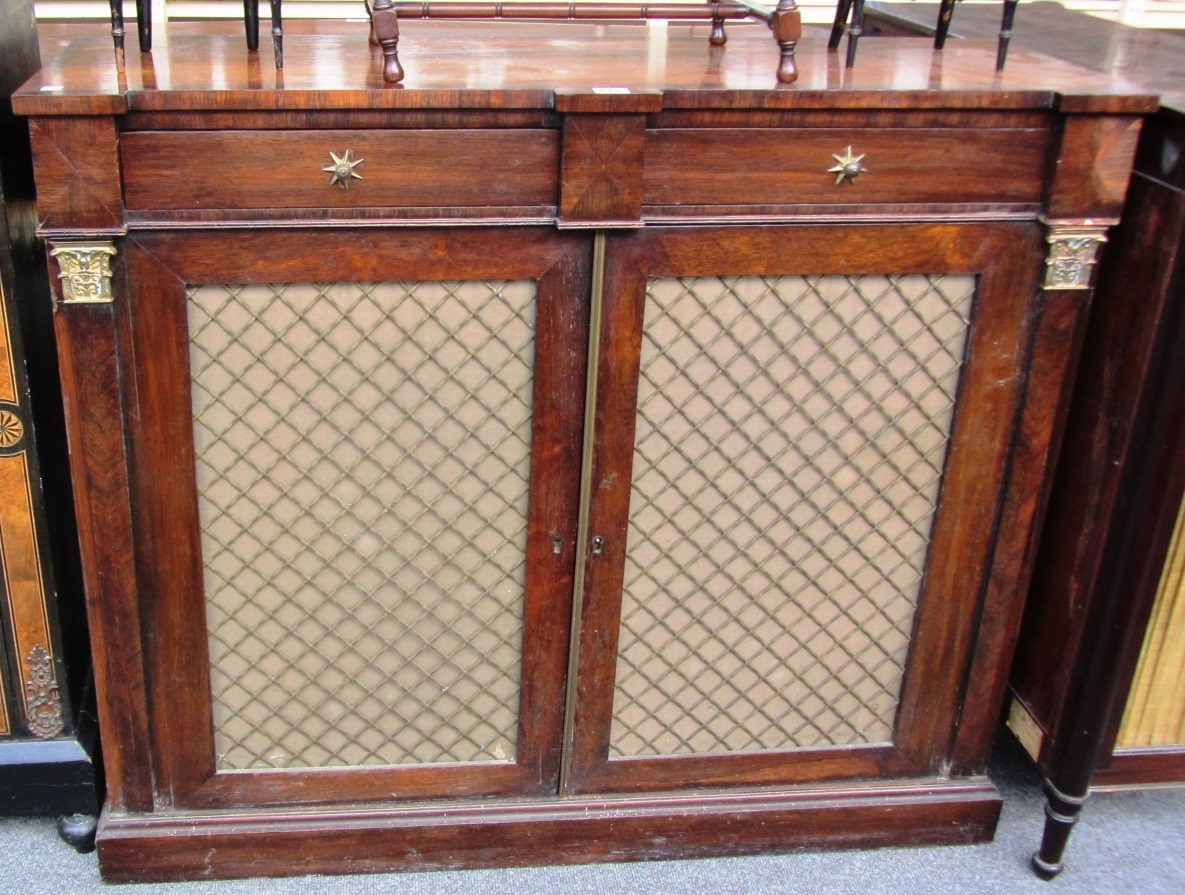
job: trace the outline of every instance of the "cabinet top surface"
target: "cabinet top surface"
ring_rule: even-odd
[[[285,25],[283,73],[274,70],[269,36],[262,36],[259,53],[247,53],[241,22],[181,23],[156,28],[152,54],[136,52],[134,30],[129,28],[126,75],[117,71],[110,33],[104,25],[41,26],[42,69],[14,95],[13,110],[26,115],[116,115],[131,111],[464,108],[562,108],[565,96],[595,97],[594,111],[657,111],[662,108],[771,109],[1058,109],[1077,112],[1140,113],[1155,110],[1156,102],[1146,89],[1032,52],[1014,50],[1002,75],[994,71],[995,44],[991,41],[965,41],[935,53],[928,38],[864,39],[854,69],[844,70],[841,54],[826,51],[826,30],[807,27],[797,50],[799,81],[781,87],[775,82],[778,48],[765,24],[730,23],[728,44],[720,50],[708,46],[708,25],[609,25],[401,21],[400,58],[408,75],[399,87],[383,86],[380,52],[368,44],[365,22],[295,22]]]

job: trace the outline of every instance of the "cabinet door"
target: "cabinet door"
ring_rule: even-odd
[[[135,235],[122,247],[125,359],[139,574],[143,593],[158,798],[167,806],[197,807],[554,792],[557,784],[569,628],[586,358],[589,239],[524,228],[511,230],[256,232]]]
[[[645,790],[691,785],[742,785],[937,773],[949,752],[976,626],[988,633],[997,620],[978,618],[1024,374],[1040,253],[1040,234],[1029,224],[651,229],[609,240],[595,399],[595,440],[569,788],[574,791]]]

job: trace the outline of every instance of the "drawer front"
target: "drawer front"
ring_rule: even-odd
[[[120,137],[127,209],[132,210],[406,207],[527,206],[556,204],[559,161],[557,131],[544,129],[472,130],[330,131],[131,132]],[[335,158],[344,160],[348,149],[350,162],[359,162],[344,176],[349,188],[331,181]]]
[[[648,206],[766,206],[812,204],[1039,203],[1050,138],[1049,131],[1039,128],[944,129],[932,128],[810,128],[762,129],[746,128],[678,129],[648,130],[643,202]],[[837,178],[836,169],[849,148],[865,170],[852,181]]]

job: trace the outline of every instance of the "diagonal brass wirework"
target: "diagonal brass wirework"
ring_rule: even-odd
[[[944,466],[975,287],[974,276],[657,277],[648,286],[625,581],[610,756],[621,756],[799,748],[886,742],[891,734]]]
[[[193,287],[189,291],[190,355],[216,747],[220,769],[512,760],[517,732],[534,344],[534,282],[516,281]]]

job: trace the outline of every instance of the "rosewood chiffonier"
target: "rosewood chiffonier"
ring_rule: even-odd
[[[107,35],[75,34],[14,99],[31,121],[41,219],[55,278],[55,310],[109,783],[98,848],[106,879],[135,880],[611,860],[909,842],[970,842],[992,835],[1001,802],[982,770],[1003,697],[1046,475],[1089,303],[1095,255],[1121,208],[1140,124],[1153,96],[1021,51],[997,77],[990,43],[933,53],[924,41],[869,42],[852,72],[809,36],[798,48],[799,81],[776,84],[776,48],[763,26],[731,27],[726,47],[709,47],[706,27],[409,24],[401,34],[402,85],[388,88],[362,26],[288,28],[282,74],[244,50],[234,29],[181,25],[118,73]]]

